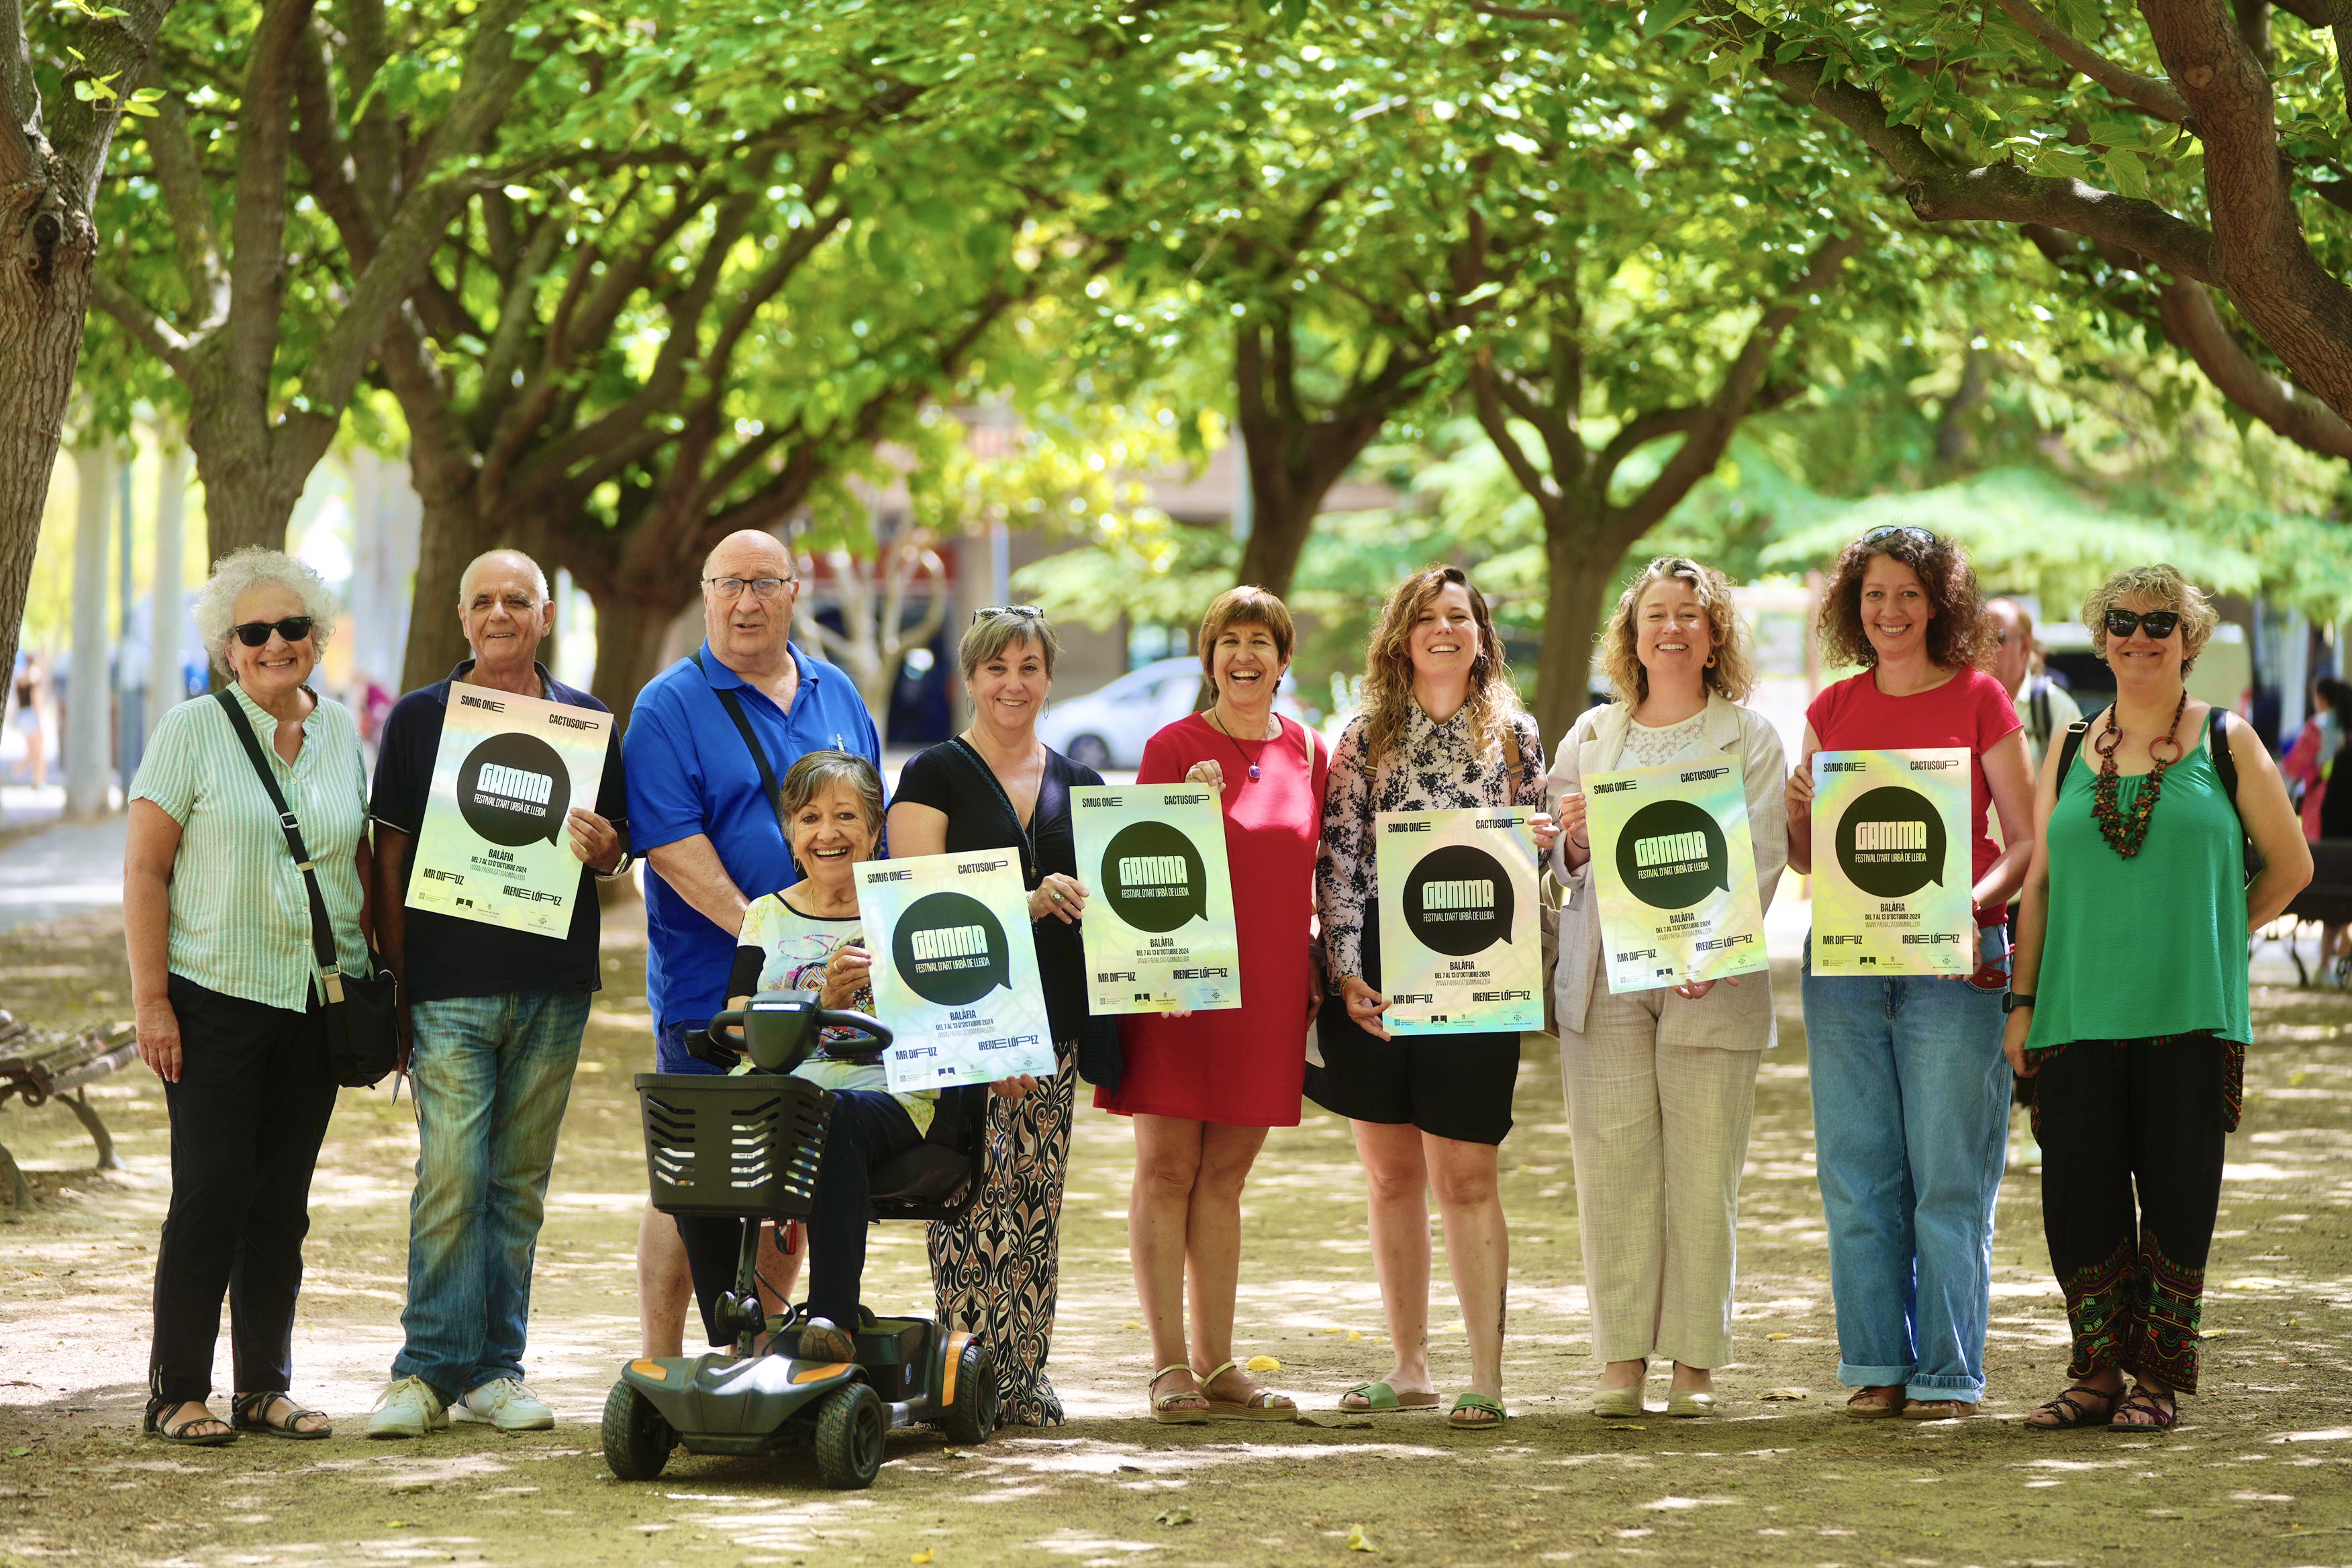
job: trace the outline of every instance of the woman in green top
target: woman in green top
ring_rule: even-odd
[[[2036,854],[2025,886],[2004,1047],[2016,1072],[2037,1080],[2035,1126],[2042,1148],[2045,1232],[2073,1329],[2072,1385],[2027,1417],[2033,1427],[2171,1427],[2179,1392],[2195,1393],[2202,1278],[2218,1207],[2227,1133],[2237,1124],[2249,1025],[2247,931],[2275,918],[2310,879],[2312,860],[2277,768],[2248,724],[2188,695],[2184,679],[2219,619],[2207,596],[2169,565],[2118,572],[2084,603],[2084,619],[2116,679],[2117,701],[2089,722],[2077,752],[2053,744],[2038,784]],[[2234,763],[2235,803],[2210,748],[2219,740]],[[2251,837],[2264,868],[2247,884],[2242,838]]]
[[[873,765],[861,756],[827,749],[804,754],[788,772],[780,789],[790,848],[803,879],[751,903],[741,926],[727,1006],[740,1010],[758,990],[814,989],[823,1007],[872,1013],[871,954],[864,945],[855,868],[877,850],[885,818],[881,782]],[[928,1134],[933,1120],[937,1091],[888,1092],[883,1056],[857,1030],[826,1029],[817,1052],[794,1073],[835,1093],[835,1104],[813,1190],[808,1231],[811,1321],[799,1343],[804,1358],[853,1360],[874,1167],[914,1147]],[[726,1339],[711,1324],[711,1307],[721,1291],[731,1288],[735,1257],[698,1247],[689,1248],[699,1300],[714,1346]],[[991,1086],[999,1096],[1018,1097],[1035,1088],[1034,1079],[1021,1076]]]

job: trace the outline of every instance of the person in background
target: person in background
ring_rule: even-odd
[[[1240,1194],[1269,1128],[1298,1123],[1304,1064],[1300,1039],[1322,996],[1312,937],[1314,868],[1329,755],[1311,731],[1272,711],[1296,643],[1294,621],[1280,598],[1258,587],[1242,585],[1219,595],[1203,616],[1196,646],[1215,697],[1211,708],[1167,725],[1145,744],[1139,784],[1203,784],[1218,792],[1234,894],[1243,1008],[1125,1019],[1123,1079],[1115,1089],[1097,1089],[1096,1106],[1134,1118],[1137,1154],[1129,1216],[1130,1255],[1157,1371],[1147,1394],[1155,1421],[1291,1420],[1294,1402],[1257,1385],[1231,1353],[1241,1247]],[[1188,1346],[1185,1314],[1188,1268],[1198,1359]]]
[[[2312,685],[2312,714],[2278,765],[2282,775],[2300,793],[2299,817],[2306,841],[2315,842],[2323,837],[2323,813],[2329,774],[2346,738],[2346,716],[2352,713],[2352,686],[2336,678],[2322,677]]]
[[[1845,1408],[1855,1418],[1937,1419],[1971,1415],[1982,1398],[1994,1207],[2005,1157],[2011,1079],[2000,1047],[2008,959],[2007,903],[2021,884],[2032,851],[2030,774],[2020,719],[2005,688],[1979,667],[1991,637],[1973,575],[1959,547],[1917,526],[1874,528],[1842,552],[1822,595],[1819,630],[1825,664],[1864,667],[1860,674],[1825,688],[1809,708],[1803,755],[1787,787],[1789,865],[1802,875],[1812,868],[1813,754],[1822,751],[1959,748],[1971,753],[1971,878],[1980,964],[1970,976],[1812,974],[1808,937],[1803,992],[1820,1181],[1828,1228],[1843,1383],[1857,1389]],[[1995,847],[1987,817],[1997,806],[2005,847]]]
[[[1472,1359],[1472,1387],[1453,1401],[1447,1422],[1465,1430],[1498,1431],[1507,1418],[1501,1382],[1508,1259],[1507,1227],[1497,1188],[1498,1145],[1508,1131],[1520,1050],[1516,1032],[1394,1037],[1383,1024],[1374,825],[1378,812],[1530,805],[1537,853],[1549,855],[1557,828],[1545,807],[1539,732],[1520,704],[1485,599],[1458,567],[1418,571],[1390,593],[1367,647],[1362,707],[1335,746],[1318,860],[1318,905],[1331,980],[1318,1025],[1323,1068],[1307,1072],[1307,1097],[1349,1120],[1368,1181],[1368,1228],[1395,1357],[1388,1376],[1344,1394],[1342,1409],[1391,1411],[1437,1404],[1426,1346],[1431,1252],[1427,1194],[1435,1193]]]
[[[11,722],[26,741],[26,782],[36,789],[46,789],[47,783],[47,743],[43,712],[47,689],[45,664],[37,653],[20,651],[12,692]]]
[[[140,1054],[163,1083],[171,1131],[171,1195],[157,1257],[150,1394],[142,1429],[171,1442],[216,1447],[247,1431],[308,1440],[330,1436],[328,1417],[289,1398],[292,1326],[301,1282],[310,1179],[338,1093],[324,1037],[309,894],[271,800],[221,702],[183,702],[164,713],[131,787],[124,864],[124,921]],[[279,552],[251,546],[222,560],[197,597],[195,618],[205,648],[230,674],[229,695],[257,741],[312,860],[341,970],[369,975],[367,785],[351,713],[308,685],[338,607],[316,572]],[[211,1373],[224,1293],[231,1302],[236,1395],[227,1423],[210,1414]]]
[[[2189,696],[2184,679],[2220,619],[2208,595],[2168,564],[2118,572],[2084,602],[2084,619],[2116,680],[2117,700],[2089,726],[2078,754],[2045,764],[2036,795],[2039,847],[2027,880],[2004,1047],[2011,1066],[2033,1080],[2046,1238],[2072,1329],[2071,1385],[2026,1418],[2029,1427],[2168,1429],[2178,1420],[2179,1394],[2196,1393],[2203,1275],[2218,1212],[2228,1135],[2240,1121],[2245,1050],[2251,1040],[2247,933],[2279,915],[2312,876],[2312,858],[2277,768],[2247,722]],[[2262,868],[2248,879],[2250,839]]]
[[[1741,705],[1754,685],[1752,654],[1726,576],[1685,557],[1658,557],[1629,584],[1602,633],[1603,659],[1619,700],[1584,712],[1559,745],[1547,783],[1562,795],[1553,868],[1572,895],[1564,913],[1555,993],[1595,1358],[1605,1364],[1593,1414],[1619,1418],[1644,1413],[1643,1386],[1652,1355],[1673,1362],[1667,1414],[1703,1416],[1716,1408],[1711,1372],[1732,1360],[1731,1300],[1736,1271],[1736,1215],[1760,1054],[1775,1038],[1769,973],[1613,994],[1605,976],[1603,937],[1592,883],[1584,778],[1622,768],[1735,761],[1744,778],[1759,902],[1768,910],[1786,858],[1783,750],[1770,721]]]
[[[425,821],[452,686],[462,684],[605,713],[602,701],[556,680],[535,658],[556,610],[541,568],[525,553],[501,549],[480,555],[462,574],[456,614],[472,654],[443,680],[404,696],[384,720],[372,807],[376,831],[373,900],[381,953],[400,979],[420,1144],[411,1208],[404,1340],[367,1428],[371,1438],[415,1438],[459,1419],[511,1431],[551,1428],[553,1413],[522,1381],[531,1279],[544,1199],[593,995],[601,984],[598,879],[626,870],[626,797],[617,726],[610,731],[594,805],[572,806],[564,828],[579,869],[566,935],[553,937],[405,906],[415,846]]]
[[[846,751],[879,766],[879,735],[854,681],[839,668],[812,659],[790,641],[799,582],[791,553],[773,535],[745,530],[722,540],[702,564],[701,585],[706,637],[700,647],[655,678],[638,695],[623,744],[632,842],[646,860],[647,994],[656,1029],[656,1067],[665,1073],[708,1073],[720,1070],[691,1055],[687,1044],[724,1005],[739,932],[751,897],[797,881],[773,787],[801,756],[818,750]],[[665,1216],[648,1205],[641,1217],[637,1248],[639,1311],[646,1356],[677,1355],[689,1294],[708,1306],[733,1284],[741,1232],[737,1220]],[[762,1272],[781,1273],[785,1259],[769,1245]]]
[[[2020,600],[2001,595],[1986,601],[1985,615],[1992,643],[1991,671],[2009,694],[2024,729],[2030,766],[2037,769],[2053,737],[2063,737],[2083,713],[2072,695],[2042,668],[2042,648],[2035,637],[2032,614]]]
[[[793,859],[804,875],[791,887],[754,900],[746,914],[730,984],[729,1010],[741,1010],[761,990],[814,990],[820,1007],[874,1014],[870,952],[864,946],[855,868],[875,856],[885,821],[880,775],[865,758],[826,750],[803,756],[784,777],[782,789]],[[810,1317],[796,1347],[803,1361],[855,1361],[874,1167],[915,1147],[930,1131],[936,1110],[937,1091],[888,1092],[883,1052],[855,1028],[825,1029],[819,1050],[793,1074],[831,1090],[836,1096],[824,1152],[812,1186],[812,1213],[806,1224]],[[991,1086],[1000,1097],[1017,1098],[1036,1087],[1025,1075]]]
[[[1034,1093],[991,1100],[987,1133],[991,1153],[986,1187],[961,1222],[929,1226],[929,1248],[940,1316],[988,1342],[996,1358],[1003,1419],[1015,1426],[1059,1426],[1065,1411],[1045,1371],[1057,1301],[1060,1214],[1070,1142],[1079,1035],[1090,1018],[1079,924],[1091,893],[1078,875],[1070,804],[1071,788],[1102,784],[1098,773],[1047,748],[1035,735],[1036,721],[1049,695],[1060,643],[1045,615],[1034,605],[979,609],[959,645],[960,666],[974,715],[968,730],[908,762],[887,816],[888,844],[894,858],[1005,848],[1017,851],[1026,885],[1036,956],[1056,1054],[1057,1072]]]

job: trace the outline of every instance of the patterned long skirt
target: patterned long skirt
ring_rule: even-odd
[[[988,1176],[984,1191],[961,1223],[929,1226],[929,1251],[940,1316],[985,1341],[994,1352],[1002,1420],[1007,1425],[1055,1426],[1064,1421],[1063,1408],[1045,1371],[1057,1298],[1058,1232],[1077,1078],[1075,1040],[1057,1045],[1057,1071],[1039,1091],[1018,1100],[991,1099],[988,1113]]]
[[[2242,1098],[2243,1046],[2200,1034],[2113,1041],[2080,1041],[2040,1055],[2034,1121],[2042,1149],[2045,1233],[2073,1331],[2072,1379],[2112,1369],[2147,1377],[2181,1393],[2196,1393],[2203,1277],[2217,1215],[2228,1132],[2236,1127]]]

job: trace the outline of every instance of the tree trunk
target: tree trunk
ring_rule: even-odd
[[[575,578],[589,594],[596,610],[597,656],[590,690],[608,706],[625,730],[637,694],[659,670],[662,652],[670,629],[695,595],[658,596],[625,593],[608,582],[581,581],[575,569]]]
[[[111,691],[109,679],[108,570],[117,465],[113,442],[102,437],[76,448],[78,515],[72,588],[71,658],[62,729],[68,816],[79,818],[96,816],[108,809],[111,753]]]
[[[1250,533],[1246,539],[1237,578],[1238,583],[1256,585],[1278,596],[1287,596],[1321,502],[1323,491],[1310,497],[1283,496],[1278,506],[1262,493],[1254,500]]]
[[[1625,547],[1603,534],[1604,520],[1570,499],[1545,508],[1548,569],[1546,612],[1533,711],[1548,751],[1557,745],[1588,705],[1595,636],[1602,625],[1607,596],[1625,553]]]
[[[273,473],[265,441],[259,453],[240,449],[249,445],[239,434],[221,428],[225,422],[206,418],[199,412],[192,416],[187,438],[205,492],[207,552],[212,564],[238,550],[255,545],[285,551],[290,516],[303,491],[303,481],[290,484]]]
[[[468,498],[454,502],[422,491],[424,504],[411,611],[401,675],[403,690],[414,690],[441,679],[469,653],[457,615],[461,577],[467,564],[482,551]],[[552,577],[551,563],[541,563]]]
[[[96,240],[88,214],[68,205],[63,190],[47,180],[17,185],[0,180],[0,668],[13,668],[40,528],[74,381],[89,297]]]

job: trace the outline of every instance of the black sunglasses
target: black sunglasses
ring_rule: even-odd
[[[266,645],[274,632],[289,644],[300,642],[311,636],[314,619],[307,615],[287,617],[274,623],[258,621],[238,625],[231,628],[231,634],[248,647],[257,648]]]
[[[2152,639],[2160,640],[2171,637],[2180,619],[2180,612],[2167,610],[2137,613],[2118,608],[2110,608],[2105,612],[2105,624],[2107,634],[2112,637],[2128,637],[2142,627]]]

